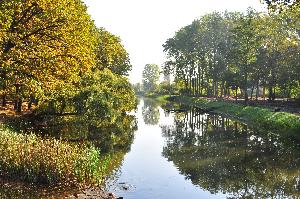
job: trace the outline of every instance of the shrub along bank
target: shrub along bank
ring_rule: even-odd
[[[186,105],[195,106],[206,110],[215,112],[227,115],[244,121],[252,127],[259,128],[289,136],[292,136],[300,140],[300,116],[293,114],[285,112],[275,112],[269,109],[244,105],[236,104],[228,102],[218,101],[211,101],[206,99],[194,97],[178,96],[172,96],[170,97],[160,97],[172,102],[182,103]]]
[[[0,126],[0,152],[1,156],[0,163],[0,169],[2,177],[6,177],[13,179],[23,180],[29,182],[35,182],[48,184],[63,183],[78,185],[76,184],[100,184],[103,178],[103,174],[110,161],[109,158],[101,161],[100,158],[99,150],[91,146],[73,144],[51,138],[45,139],[32,134],[28,135],[16,133],[6,127]]]

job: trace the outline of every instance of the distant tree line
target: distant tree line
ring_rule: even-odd
[[[259,13],[252,9],[248,9],[246,13],[232,12],[228,12],[220,13],[216,12],[205,15],[177,31],[174,37],[167,40],[163,46],[168,59],[163,66],[163,72],[167,75],[172,75],[175,79],[172,87],[179,87],[179,93],[192,96],[207,96],[212,97],[241,96],[247,101],[250,96],[258,99],[259,96],[266,97],[270,100],[274,100],[277,96],[289,98],[298,96],[300,92],[300,10],[297,2],[294,3],[291,9],[290,4],[279,12],[272,11],[271,8],[269,13]],[[269,1],[271,5],[275,5],[275,1]]]

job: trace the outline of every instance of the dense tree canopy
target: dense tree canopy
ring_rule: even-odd
[[[131,68],[128,54],[121,42],[120,38],[101,28],[96,27],[87,12],[86,6],[79,0],[5,0],[0,2],[0,25],[1,29],[0,36],[0,69],[2,105],[6,105],[7,100],[15,100],[15,109],[20,112],[24,101],[28,102],[28,108],[35,102],[41,112],[62,113],[66,111],[84,114],[90,118],[98,117],[98,121],[113,123],[121,114],[134,108],[136,104],[133,91],[126,76]]]
[[[96,30],[97,37],[96,52],[97,60],[97,64],[96,64],[98,69],[108,68],[109,69],[113,72],[120,75],[128,75],[128,73],[131,69],[131,65],[130,63],[129,56],[125,49],[121,43],[120,38],[110,33],[102,28]]]
[[[266,4],[267,4],[269,9],[271,10],[269,11],[282,11],[283,9],[290,8],[295,9],[293,8],[299,7],[300,3],[300,1],[298,0],[265,0]]]
[[[163,46],[168,58],[164,66],[164,71],[174,75],[176,83],[185,85],[181,88],[181,94],[221,97],[233,95],[238,96],[242,96],[247,100],[255,94],[256,98],[268,96],[270,100],[274,100],[276,96],[287,97],[296,97],[300,91],[299,82],[299,76],[300,33],[299,12],[295,9],[282,11],[280,14],[273,14],[259,13],[249,8],[246,13],[212,13],[204,16],[178,31],[173,38],[168,39]]]
[[[19,99],[22,91],[27,98],[32,94],[42,97],[52,97],[53,91],[66,92],[73,90],[74,84],[80,80],[79,75],[89,70],[94,61],[93,47],[95,40],[91,33],[93,26],[90,16],[86,13],[86,7],[81,1],[69,0],[58,1],[32,0],[27,1],[21,0],[6,0],[1,2],[0,7],[0,21],[2,32],[0,41],[2,48],[0,49],[1,63],[1,72],[3,92],[9,94],[13,92]]]

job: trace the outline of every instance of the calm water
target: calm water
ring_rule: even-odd
[[[141,98],[137,111],[129,115],[117,119],[114,125],[102,127],[98,125],[96,121],[87,121],[78,116],[47,118],[40,118],[40,120],[13,122],[14,128],[25,131],[45,134],[74,142],[78,141],[90,142],[100,148],[103,155],[109,154],[113,161],[113,165],[108,175],[107,189],[112,192],[127,199],[181,199],[185,198],[192,199],[206,198],[221,199],[225,198],[232,199],[270,198],[274,199],[300,198],[300,150],[299,141],[295,141],[290,138],[281,137],[271,133],[255,131],[244,124],[215,114],[207,114],[196,108],[166,105],[163,109],[155,101]],[[72,195],[75,190],[58,187],[36,187],[17,182],[13,182],[0,180],[0,198],[63,198],[67,195]]]
[[[270,133],[259,134],[243,124],[217,115],[203,113],[199,110],[192,108],[187,111],[178,113],[169,113],[165,111],[153,101],[144,99],[140,102],[136,115],[138,122],[138,129],[135,133],[135,137],[131,149],[125,156],[121,166],[115,170],[107,186],[109,190],[128,199],[139,199],[168,198],[177,199],[187,198],[191,199],[204,198],[300,198],[300,149],[294,140],[279,137]]]

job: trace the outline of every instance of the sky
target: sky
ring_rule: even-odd
[[[189,24],[194,20],[205,14],[215,11],[246,11],[249,6],[259,11],[266,11],[265,6],[258,0],[83,0],[88,7],[88,11],[97,26],[105,28],[108,31],[120,37],[130,57],[131,63],[133,67],[129,77],[132,84],[133,83],[141,82],[143,69],[146,64],[157,64],[161,66],[166,59],[162,46],[168,38],[173,37],[176,31]]]

